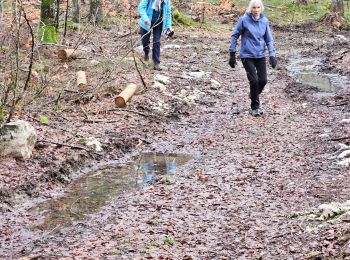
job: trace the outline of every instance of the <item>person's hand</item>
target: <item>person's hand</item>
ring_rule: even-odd
[[[149,20],[145,21],[145,24],[149,26],[150,24],[151,26],[151,22],[152,21]]]
[[[236,63],[235,52],[230,52],[230,54],[229,65],[232,67],[230,68],[235,68]]]
[[[271,64],[272,68],[275,68],[277,64],[277,62],[276,57],[272,56],[270,56],[270,66]]]

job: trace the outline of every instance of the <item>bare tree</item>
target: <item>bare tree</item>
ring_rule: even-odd
[[[102,16],[102,7],[101,0],[90,0],[90,6],[89,17],[89,21],[95,25],[99,24],[101,20]]]
[[[332,12],[339,14],[340,16],[344,16],[344,1],[342,0],[332,0]]]
[[[81,0],[74,0],[72,1],[73,5],[73,22],[80,23],[80,14]]]

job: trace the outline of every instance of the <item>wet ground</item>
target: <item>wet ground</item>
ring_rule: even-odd
[[[349,146],[350,126],[340,121],[350,118],[349,71],[348,63],[343,63],[349,56],[350,34],[343,34],[347,41],[336,33],[309,31],[307,39],[302,29],[274,29],[279,64],[275,71],[268,67],[269,82],[261,97],[264,116],[256,118],[249,116],[248,84],[242,64],[233,70],[227,65],[229,30],[217,32],[178,30],[175,39],[163,39],[163,64],[169,69],[158,73],[149,70],[150,65],[139,63],[147,88],[135,96],[127,109],[114,109],[112,95],[103,95],[88,104],[82,104],[60,115],[51,115],[54,127],[45,127],[35,122],[41,140],[48,140],[47,136],[59,137],[60,142],[72,141],[69,131],[96,136],[104,145],[104,152],[93,153],[42,143],[36,147],[33,159],[25,162],[8,160],[2,162],[1,185],[1,243],[0,256],[5,259],[24,257],[28,259],[70,259],[75,258],[102,259],[287,259],[326,259],[349,256],[348,221],[331,222],[300,219],[297,213],[307,211],[323,203],[349,200],[349,167],[340,165],[341,160],[335,156],[339,150],[339,143]]]

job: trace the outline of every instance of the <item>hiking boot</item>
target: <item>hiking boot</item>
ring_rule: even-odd
[[[264,113],[258,109],[252,109],[251,111],[251,115],[255,117],[256,117],[260,116]]]
[[[147,52],[145,52],[144,57],[144,61],[149,61],[149,53]]]
[[[154,63],[154,70],[161,71],[162,69],[159,63]]]

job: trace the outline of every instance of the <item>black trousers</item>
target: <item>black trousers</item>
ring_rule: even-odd
[[[251,109],[258,109],[260,105],[259,96],[262,92],[267,82],[266,59],[265,58],[246,58],[242,59],[242,62],[247,74],[248,79],[250,84]]]

